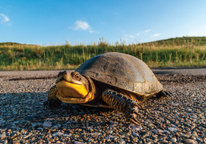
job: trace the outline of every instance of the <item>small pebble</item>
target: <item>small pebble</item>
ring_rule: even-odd
[[[196,141],[192,139],[185,139],[182,141],[188,144],[197,144],[197,141]]]

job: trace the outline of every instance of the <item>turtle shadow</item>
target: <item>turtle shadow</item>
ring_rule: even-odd
[[[57,108],[49,108],[48,106],[44,106],[45,110],[48,111],[49,111],[53,114],[61,114],[63,111],[64,115],[73,116],[89,115],[94,114],[98,114],[102,112],[110,112],[114,110],[112,109],[106,108],[96,107],[84,106],[80,104],[74,104],[64,103],[62,102],[61,106],[60,106]],[[65,112],[67,113],[64,113]]]
[[[36,92],[32,93],[26,92],[22,92],[24,93],[0,93],[1,105],[3,108],[1,112],[0,113],[2,119],[3,119],[2,123],[0,123],[2,128],[8,128],[14,126],[19,127],[23,126],[27,127],[27,129],[35,128],[35,129],[44,127],[44,122],[50,121],[54,124],[66,125],[71,124],[71,125],[75,124],[75,127],[86,127],[88,126],[84,123],[88,122],[88,125],[97,125],[106,126],[107,123],[108,125],[109,120],[101,123],[96,122],[98,124],[95,124],[95,116],[96,117],[101,117],[102,119],[106,119],[107,117],[105,113],[109,113],[114,110],[111,109],[94,107],[92,107],[84,106],[76,104],[70,104],[62,103],[61,107],[56,109],[51,109],[47,107],[44,106],[44,103],[47,99],[47,92]],[[8,116],[8,112],[12,116],[10,117]],[[84,118],[84,122],[80,121]],[[86,118],[89,117],[91,118],[91,120]]]
[[[74,104],[62,103],[61,107],[57,108],[58,109],[53,108],[51,109],[47,107],[45,107],[45,111],[52,113],[46,117],[49,121],[50,119],[53,120],[57,117],[59,118],[58,123],[63,123],[63,124],[67,123],[71,129],[82,127],[81,128],[85,130],[87,130],[86,131],[91,129],[94,126],[106,126],[111,124],[111,121],[110,116],[111,118],[115,110],[107,108],[85,106],[83,106],[79,104]],[[102,119],[101,121],[99,120]]]

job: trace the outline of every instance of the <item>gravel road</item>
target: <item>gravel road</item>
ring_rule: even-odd
[[[206,75],[206,68],[153,68],[152,71],[156,74],[175,74],[179,73],[177,74],[194,75]],[[53,75],[57,75],[59,71],[62,71],[60,70],[51,70],[49,71],[0,71],[0,76],[16,76],[23,77],[27,76],[27,77],[44,76]]]
[[[130,124],[122,113],[114,110],[99,108],[86,107],[79,105],[75,105],[63,103],[61,107],[57,109],[50,109],[42,105],[47,98],[47,92],[55,82],[55,78],[59,71],[24,71],[0,72],[0,143],[73,143],[77,144],[90,143],[118,143],[122,144],[129,143],[145,143],[149,144],[158,143],[187,143],[191,144],[206,143],[206,74],[206,69],[202,68],[198,69],[152,69],[157,77],[164,86],[164,88],[172,92],[174,97],[167,99],[158,99],[154,98],[147,101],[143,105],[148,111],[140,121],[142,122],[141,126]]]

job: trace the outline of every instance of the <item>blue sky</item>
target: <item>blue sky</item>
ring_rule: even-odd
[[[127,44],[152,41],[174,37],[191,36],[206,36],[206,0],[143,0],[65,0],[33,0],[29,1],[25,0],[2,0],[0,3],[0,42],[14,42],[30,44],[50,45],[65,44],[66,40],[73,45],[81,43],[82,44],[90,44],[94,42],[98,42],[102,36],[109,44],[125,40]]]

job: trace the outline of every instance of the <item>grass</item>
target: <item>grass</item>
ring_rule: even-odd
[[[96,45],[78,45],[72,46],[66,43],[66,45],[52,46],[48,46],[44,47],[37,45],[29,45],[14,43],[0,43],[0,70],[41,70],[64,69],[75,69],[81,64],[90,58],[102,53],[109,52],[120,52],[129,54],[134,56],[144,61],[151,67],[199,67],[206,66],[206,37],[184,37],[182,38],[176,38],[153,42],[147,43],[126,45],[122,44],[109,45],[105,42],[100,42]]]

